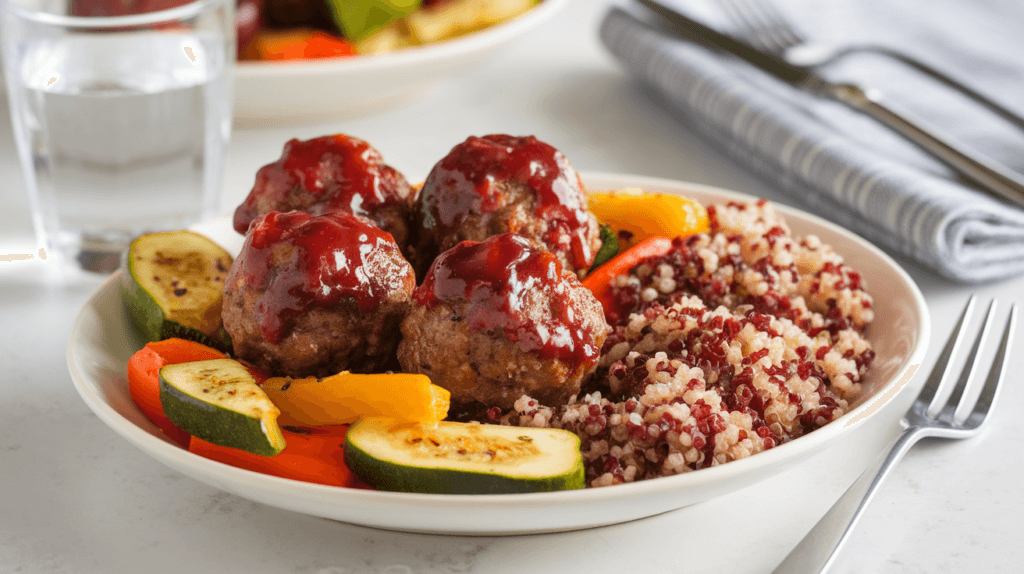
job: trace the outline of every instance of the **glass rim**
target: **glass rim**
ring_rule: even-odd
[[[212,6],[227,4],[232,0],[196,0],[187,4],[163,10],[122,16],[70,16],[38,11],[15,4],[12,0],[0,0],[0,10],[17,15],[21,19],[41,24],[70,28],[91,29],[126,27],[137,27],[187,19],[199,15]]]

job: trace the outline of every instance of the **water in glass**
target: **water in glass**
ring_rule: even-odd
[[[25,122],[20,132],[29,140],[21,153],[29,152],[29,187],[35,191],[44,230],[61,230],[46,239],[48,246],[96,271],[114,265],[127,241],[145,231],[179,228],[215,212],[224,154],[230,128],[230,112],[223,109],[230,100],[222,40],[204,39],[203,33],[146,30],[127,34],[107,34],[92,31],[25,43],[18,55],[17,88],[24,90],[21,113],[14,113],[15,122]]]

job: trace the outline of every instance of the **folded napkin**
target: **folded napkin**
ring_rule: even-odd
[[[993,198],[881,124],[840,104],[804,93],[737,59],[665,33],[657,18],[639,4],[611,8],[601,25],[600,38],[626,71],[652,89],[679,118],[746,167],[790,196],[794,203],[955,280],[975,283],[1024,275],[1024,209]],[[1024,19],[1024,2],[991,0],[773,0],[779,9],[806,36],[822,42],[881,44],[921,59],[1024,116],[1024,37],[1018,30]],[[1024,172],[1024,133],[970,100],[894,60],[876,55],[853,55],[822,70],[833,81],[852,81],[880,89],[888,100],[1010,168]],[[729,33],[728,18],[713,4],[692,0],[661,0],[692,17]]]

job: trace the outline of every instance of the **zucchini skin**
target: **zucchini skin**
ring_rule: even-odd
[[[147,257],[145,253],[157,249],[154,245],[163,246],[172,253],[201,253],[208,263],[221,258],[229,267],[232,262],[230,255],[214,242],[199,234],[188,231],[148,233],[135,239],[125,254],[122,265],[123,271],[121,286],[122,298],[131,321],[139,335],[147,342],[176,338],[191,340],[227,353],[232,351],[231,339],[221,325],[216,332],[205,332],[172,319],[147,287],[147,280],[136,275],[141,273],[137,256]],[[164,279],[171,280],[184,277],[171,274]]]
[[[418,465],[413,461],[398,461],[379,458],[362,447],[362,437],[367,433],[386,432],[377,424],[365,420],[357,423],[351,427],[347,436],[344,452],[345,464],[363,481],[379,490],[439,494],[507,494],[545,492],[585,488],[585,473],[578,438],[563,430],[575,439],[575,452],[560,451],[565,455],[575,457],[573,463],[562,467],[570,470],[553,474],[511,476],[498,471],[447,468],[435,465]],[[557,453],[548,453],[544,456],[558,455]],[[543,429],[528,429],[535,432]]]
[[[229,334],[221,328],[218,337],[212,337],[196,329],[182,325],[164,317],[164,312],[152,296],[136,281],[131,278],[129,273],[126,273],[122,285],[122,294],[131,322],[142,339],[147,342],[160,341],[172,338],[181,338],[202,344],[228,354],[234,350]]]
[[[274,456],[283,449],[274,448],[266,438],[254,438],[263,436],[260,419],[244,418],[240,415],[232,416],[223,416],[218,413],[216,407],[179,392],[161,378],[160,384],[161,402],[172,423],[191,435],[216,445],[235,448],[263,456]],[[204,411],[207,416],[183,416],[178,413]]]
[[[132,276],[130,269],[126,265],[122,283],[122,298],[128,311],[129,317],[139,334],[148,342],[163,340],[163,324],[166,320],[162,310],[153,298]]]
[[[352,448],[350,439],[346,444],[344,461],[350,469],[359,468],[358,478],[379,490],[439,494],[508,494],[546,492],[584,488],[584,468],[581,460],[572,474],[555,477],[535,478],[511,477],[494,474],[442,469],[425,469],[384,464],[359,448]],[[427,480],[424,475],[430,475]]]
[[[161,325],[160,340],[164,340],[172,338],[177,338],[189,340],[202,344],[228,354],[233,354],[233,347],[231,339],[228,333],[222,327],[217,337],[212,337],[198,330],[180,324],[174,321],[165,319]]]
[[[213,360],[174,364],[163,367],[159,373],[160,401],[167,418],[175,425],[191,435],[217,445],[239,449],[262,456],[274,456],[285,448],[285,440],[276,421],[279,411],[266,396],[243,366],[230,359]],[[236,365],[235,373],[225,373],[225,378],[233,396],[236,392],[252,394],[254,402],[244,404],[249,413],[241,412],[216,403],[212,393],[210,401],[199,398],[180,388],[171,379],[185,376],[192,377],[191,380],[211,380],[187,373],[187,370],[201,365],[205,368],[221,362]],[[214,378],[220,376],[220,372],[209,371],[209,377]],[[232,378],[239,373],[244,373],[244,380]]]

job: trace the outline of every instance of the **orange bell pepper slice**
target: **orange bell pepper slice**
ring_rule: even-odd
[[[679,195],[663,193],[649,193],[639,189],[623,189],[610,192],[589,192],[588,197],[588,207],[601,223],[609,224],[613,229],[626,232],[631,236],[630,245],[652,236],[665,236],[669,237],[686,236],[709,231],[709,217],[703,205],[696,201]]]
[[[450,404],[450,391],[432,383],[427,375],[407,373],[359,374],[345,371],[322,379],[313,377],[302,379],[276,377],[265,380],[262,389],[281,411],[278,421],[283,425],[311,426],[349,424],[361,417],[372,416],[383,416],[406,422],[433,422],[442,420],[447,416]]]

